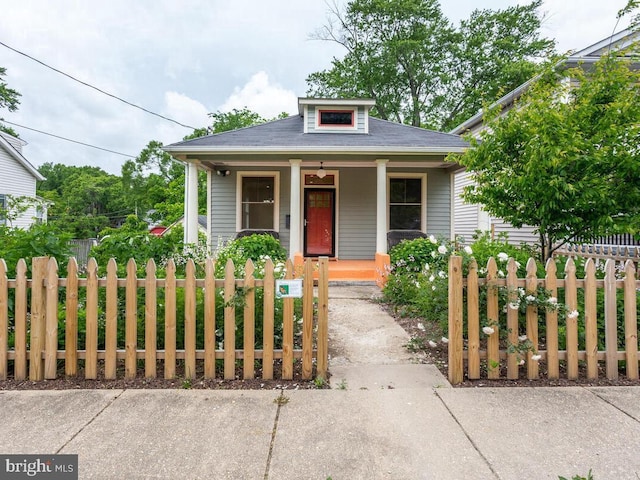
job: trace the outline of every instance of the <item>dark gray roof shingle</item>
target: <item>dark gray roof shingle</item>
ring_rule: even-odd
[[[374,147],[461,148],[466,148],[469,144],[457,135],[433,131],[369,117],[369,134],[347,133],[303,133],[303,118],[297,115],[254,126],[207,136],[168,145],[164,148],[171,151],[173,147],[178,147],[182,150],[189,147],[197,147],[200,151],[204,147],[221,148],[256,147],[274,148],[278,147],[289,148],[299,147],[301,148],[338,147],[355,148],[362,147],[369,148]]]

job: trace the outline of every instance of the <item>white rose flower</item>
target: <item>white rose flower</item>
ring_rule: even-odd
[[[446,254],[447,253],[447,249],[445,245],[440,245],[438,248],[438,252],[442,255]]]
[[[473,253],[473,252],[470,246],[465,246],[464,249],[465,253],[469,254],[467,255],[472,255]]]
[[[487,335],[491,335],[496,332],[495,331],[494,328],[493,328],[489,326],[487,326],[483,327],[483,333],[484,333]]]

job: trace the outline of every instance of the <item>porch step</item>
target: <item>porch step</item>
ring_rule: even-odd
[[[334,282],[338,282],[342,281],[346,282],[350,281],[367,282],[376,282],[376,277],[375,264],[374,260],[342,260],[338,259],[329,261],[329,281]]]

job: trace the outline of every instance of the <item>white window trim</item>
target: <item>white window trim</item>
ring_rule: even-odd
[[[421,226],[420,231],[427,234],[427,173],[395,172],[387,172],[387,230],[390,230],[390,182],[391,178],[417,178],[421,179]]]
[[[274,177],[274,209],[273,226],[272,230],[279,233],[280,197],[280,171],[239,171],[236,176],[236,231],[239,232],[246,229],[242,229],[242,181],[244,177]]]

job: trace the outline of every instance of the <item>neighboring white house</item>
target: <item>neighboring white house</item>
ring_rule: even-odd
[[[10,198],[27,197],[32,202],[27,210],[11,222],[4,218],[0,218],[0,224],[10,223],[11,227],[27,228],[36,222],[46,222],[46,203],[38,200],[36,196],[36,181],[45,179],[23,155],[22,148],[27,144],[22,140],[0,131],[0,207],[3,211],[10,203]]]
[[[534,228],[526,226],[518,229],[501,219],[490,215],[482,209],[481,205],[464,203],[461,197],[464,187],[472,184],[473,180],[465,170],[455,173],[454,186],[454,235],[464,237],[465,241],[469,242],[476,230],[491,231],[497,234],[505,231],[509,236],[509,240],[516,244],[524,242],[532,244],[540,241],[538,236],[533,233]],[[599,60],[602,54],[611,49],[623,49],[638,41],[639,33],[628,29],[615,34],[569,56],[564,63],[565,68],[573,68],[579,66],[586,68]],[[483,121],[483,112],[479,112],[449,132],[459,135],[471,133],[477,139],[481,131],[485,129]],[[514,106],[515,102],[529,86],[532,81],[528,81],[498,100],[494,105],[501,105],[504,115]]]

